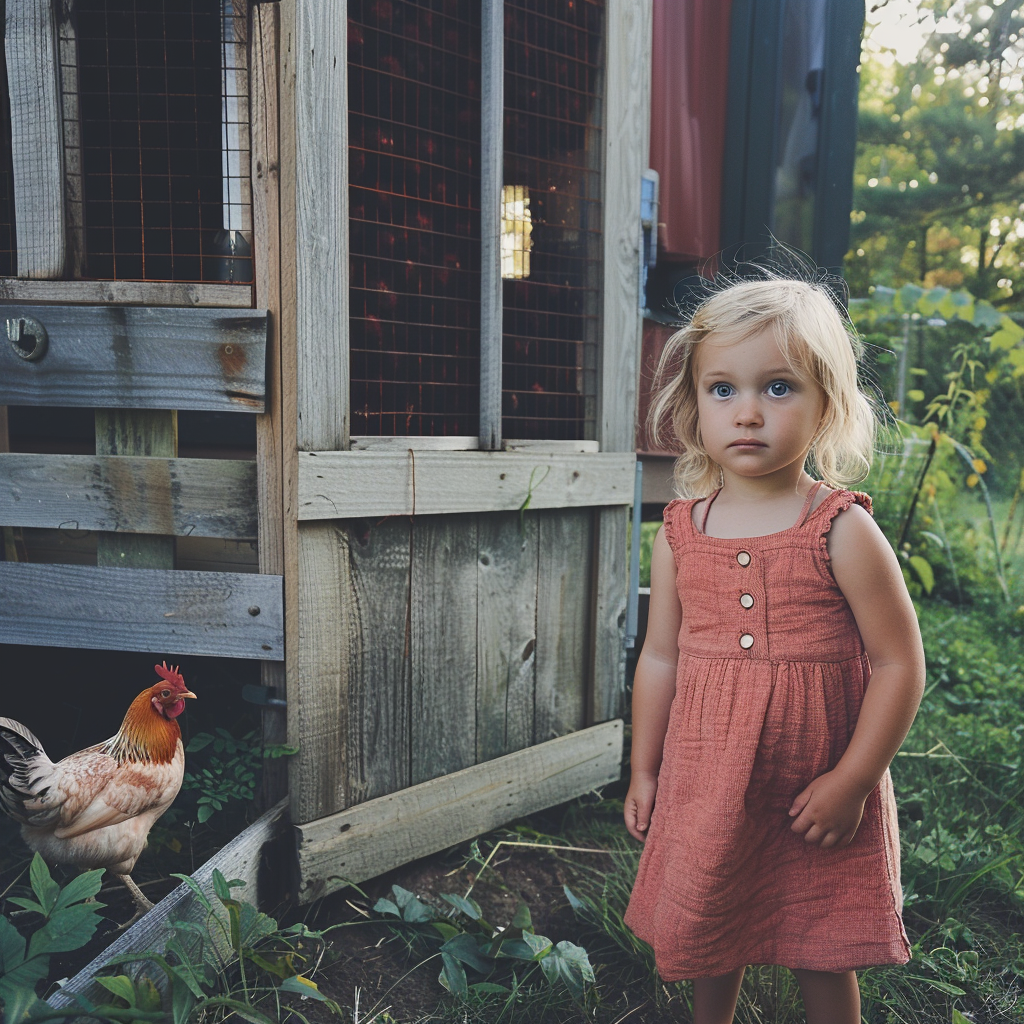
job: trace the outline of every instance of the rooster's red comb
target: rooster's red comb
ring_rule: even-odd
[[[155,665],[154,668],[159,677],[167,681],[184,687],[184,681],[179,671],[179,667],[168,668],[166,661],[161,665]]]

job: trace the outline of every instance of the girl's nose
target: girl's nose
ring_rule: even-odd
[[[761,412],[759,403],[756,398],[750,397],[740,401],[735,408],[735,422],[739,425],[759,425],[763,423],[763,418]]]

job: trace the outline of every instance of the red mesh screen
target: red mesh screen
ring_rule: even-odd
[[[220,0],[76,0],[74,45],[61,40],[65,90],[77,80],[81,141],[81,205],[71,216],[83,220],[85,251],[79,272],[89,278],[194,281],[251,281],[248,127],[246,92],[246,4]]]
[[[504,280],[503,435],[512,438],[580,439],[594,436],[601,249],[602,76],[604,16],[604,0],[505,0],[505,70],[504,183],[528,188],[531,235],[528,277]]]
[[[475,435],[479,428],[479,268],[480,13],[478,0],[349,0],[350,291],[351,433],[358,435]]]

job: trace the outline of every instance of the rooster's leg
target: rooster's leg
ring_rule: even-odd
[[[132,920],[136,920],[154,907],[153,903],[147,899],[136,884],[128,874],[120,874],[116,876],[128,889],[135,903],[138,912]]]

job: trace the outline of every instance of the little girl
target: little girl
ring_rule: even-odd
[[[669,503],[653,548],[649,626],[634,681],[631,784],[625,802],[626,828],[645,845],[625,921],[653,949],[664,980],[694,979],[694,1024],[730,1023],[746,964],[790,967],[798,979],[809,1024],[860,1024],[857,967],[907,962],[910,950],[902,923],[897,818],[888,766],[911,725],[924,688],[924,658],[916,617],[895,554],[871,517],[871,498],[843,488],[868,474],[875,420],[857,381],[858,340],[823,287],[777,278],[736,284],[709,297],[668,344],[658,374],[664,384],[651,412],[654,431],[668,419],[680,446],[675,483],[686,498]]]

